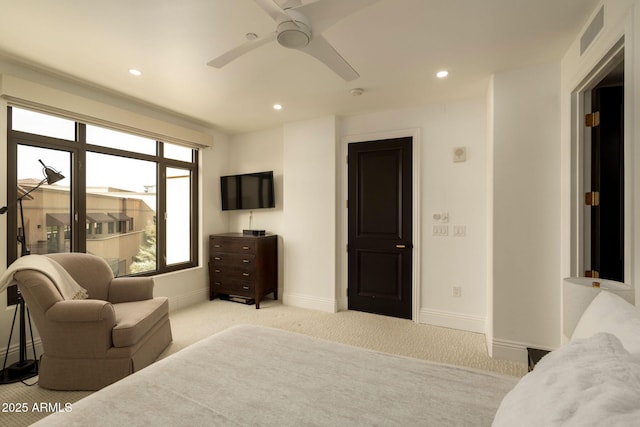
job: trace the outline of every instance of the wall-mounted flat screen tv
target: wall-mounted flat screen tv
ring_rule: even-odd
[[[221,186],[222,210],[254,209],[271,208],[275,208],[273,171],[266,171],[254,173],[235,175],[221,176]]]

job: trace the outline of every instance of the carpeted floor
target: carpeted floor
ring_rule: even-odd
[[[335,314],[284,306],[279,301],[267,300],[261,302],[261,309],[257,310],[252,306],[226,301],[215,300],[170,313],[174,341],[160,357],[165,357],[182,349],[193,343],[233,325],[242,323],[269,326],[343,343],[395,354],[496,372],[520,377],[526,373],[526,364],[490,359],[487,354],[484,335],[415,323],[411,321],[352,311],[340,312]],[[19,383],[0,386],[0,426],[22,426],[31,424],[57,408],[70,404],[91,393],[89,392],[59,392],[43,389],[35,385],[31,387]],[[16,412],[16,408],[25,408],[26,412]],[[37,382],[34,378],[25,382],[31,384]]]

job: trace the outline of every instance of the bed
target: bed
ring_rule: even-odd
[[[527,426],[563,427],[612,426],[640,426],[640,311],[618,295],[602,290],[593,300],[582,315],[571,337],[571,341],[545,356],[506,396],[501,403],[493,423],[494,427]]]
[[[207,338],[73,404],[71,411],[52,414],[34,425],[41,426],[137,426],[141,425],[236,426],[266,425],[271,426],[427,425],[442,426],[489,426],[503,397],[517,382],[518,378],[481,371],[439,364],[357,348],[285,331],[252,325],[238,325]]]
[[[404,426],[413,425],[444,426],[608,426],[640,425],[640,311],[618,296],[602,290],[587,308],[577,325],[570,342],[547,355],[523,379],[371,351],[270,328],[246,325],[235,326],[195,344],[73,404],[70,412],[56,413],[38,422],[35,426],[120,426],[159,425],[256,426],[341,426],[364,425]]]

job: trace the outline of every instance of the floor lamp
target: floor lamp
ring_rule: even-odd
[[[28,321],[31,334],[31,340],[34,357],[36,359],[35,347],[30,317],[27,310],[23,299],[18,290],[18,302],[15,310],[2,368],[0,372],[0,384],[7,384],[25,380],[38,374],[38,365],[36,360],[27,360],[27,354],[26,331],[26,320]],[[39,161],[43,166],[43,173],[46,177],[33,188],[21,196],[15,201],[0,209],[0,214],[5,214],[11,206],[18,204],[20,216],[22,232],[17,237],[21,245],[21,257],[31,254],[26,245],[26,233],[22,201],[25,197],[45,183],[52,184],[65,178],[64,176],[52,168],[47,166],[40,160]],[[18,312],[20,313],[20,325],[19,332],[20,336],[19,349],[19,361],[7,367],[6,365],[12,336]],[[5,289],[0,289],[1,294]]]

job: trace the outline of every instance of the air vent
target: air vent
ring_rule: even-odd
[[[586,30],[581,37],[580,42],[580,56],[584,53],[591,44],[596,37],[604,27],[604,6],[600,8],[600,9],[594,18],[591,22]]]

